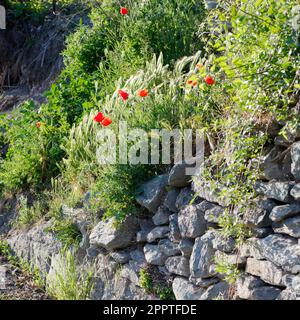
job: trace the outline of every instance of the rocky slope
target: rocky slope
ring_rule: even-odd
[[[145,293],[140,281],[140,269],[152,267],[152,271],[160,274],[164,282],[172,285],[176,299],[193,299],[200,300],[223,299],[272,300],[300,299],[300,219],[300,147],[299,134],[290,137],[290,141],[275,140],[274,146],[265,157],[264,168],[264,180],[258,181],[256,186],[257,196],[244,215],[244,221],[252,230],[252,237],[242,244],[237,245],[233,237],[226,237],[221,233],[218,225],[219,217],[223,215],[227,203],[211,191],[208,184],[200,177],[194,177],[192,184],[189,177],[185,176],[185,163],[176,164],[168,174],[158,176],[141,187],[141,191],[137,198],[138,203],[148,211],[142,218],[129,217],[121,228],[116,228],[112,220],[101,221],[90,230],[89,219],[83,208],[77,209],[63,208],[63,212],[76,222],[82,233],[83,237],[77,256],[78,265],[93,266],[95,286],[91,295],[91,299],[154,299],[153,295]],[[8,242],[17,255],[37,266],[46,278],[58,268],[57,260],[62,244],[47,229],[51,221],[37,225],[27,232],[11,231],[8,237]],[[230,285],[224,280],[224,274],[217,273],[216,266],[219,261],[236,267],[241,271],[237,281]]]

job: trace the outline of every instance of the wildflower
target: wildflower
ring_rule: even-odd
[[[147,97],[149,93],[147,89],[143,89],[139,91],[138,94],[140,97]]]
[[[110,117],[106,117],[102,120],[101,124],[105,127],[111,124],[112,123],[112,119]]]
[[[129,95],[126,91],[120,90],[118,92],[120,96],[123,100],[124,101],[126,101],[128,99]]]
[[[94,121],[101,123],[104,119],[105,118],[102,112],[100,112],[94,117]]]
[[[188,85],[192,85],[193,84],[193,80],[188,80],[187,83]]]
[[[199,63],[197,65],[196,63],[196,68],[200,69],[201,67],[202,69],[203,65]]]
[[[41,122],[36,122],[36,127],[39,128],[41,127]]]
[[[121,15],[123,15],[123,16],[128,14],[128,12],[129,12],[127,8],[123,7],[121,7],[120,10]]]
[[[194,81],[193,84],[194,87],[197,86],[198,82],[196,81]]]
[[[206,83],[206,84],[211,85],[215,84],[215,81],[213,77],[209,75],[207,75],[204,79]]]

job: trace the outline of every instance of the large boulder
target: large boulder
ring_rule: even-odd
[[[276,234],[274,234],[262,239],[257,240],[254,244],[264,258],[272,262],[286,271],[294,273],[300,271],[295,267],[300,266],[300,247],[297,240],[293,238],[287,236]]]
[[[246,269],[245,271],[250,274],[256,276],[260,278],[264,281],[270,284],[277,286],[282,286],[283,284],[283,278],[284,274],[283,270],[272,263],[273,262],[267,261],[259,260],[252,258],[248,258],[247,260]]]
[[[225,207],[229,205],[230,205],[230,200],[227,196],[221,195],[222,187],[223,186],[220,186],[216,187],[212,186],[211,182],[206,180],[201,177],[194,177],[193,180],[192,185],[192,189],[197,195],[197,196],[210,202],[216,203],[220,205]]]
[[[214,264],[214,259],[215,250],[213,247],[211,236],[210,232],[207,232],[204,236],[197,238],[194,245],[190,260],[190,265],[191,279],[204,278],[208,278],[215,275],[215,272],[211,271]]]
[[[167,256],[172,256],[179,255],[180,253],[179,247],[178,244],[172,242],[168,239],[163,239],[159,241],[159,244],[158,244],[161,251],[162,252]]]
[[[156,241],[156,240],[164,238],[168,236],[169,232],[170,231],[169,226],[158,226],[160,227],[156,227],[148,233],[147,238],[147,242],[151,243],[152,242]]]
[[[257,183],[256,181],[255,189],[257,193],[265,196],[269,198],[277,200],[283,202],[289,203],[292,199],[289,193],[292,188],[294,184],[290,182],[281,182],[271,181],[267,183],[265,182],[258,181]]]
[[[280,233],[289,235],[296,238],[300,238],[300,216],[295,217],[289,218],[279,222],[273,224],[273,229],[276,233]]]
[[[124,248],[130,245],[135,235],[138,228],[137,220],[132,216],[128,216],[125,220],[120,226],[116,225],[115,219],[111,218],[104,221],[99,222],[93,229],[90,235],[90,244],[93,245],[105,248],[109,251],[112,251],[116,249]]]
[[[152,218],[154,224],[157,226],[163,225],[168,223],[169,221],[169,217],[171,214],[171,212],[165,207],[164,206],[160,206],[155,214]]]
[[[300,203],[292,203],[290,204],[279,206],[274,207],[271,212],[269,217],[272,221],[277,222],[300,213]]]
[[[144,184],[139,188],[137,197],[136,198],[137,202],[142,206],[146,208],[151,212],[155,213],[161,203],[162,200],[166,193],[166,188],[168,181],[168,175],[161,175],[156,177],[150,181]]]
[[[204,212],[200,210],[199,205],[189,205],[179,211],[178,216],[178,224],[182,238],[195,238],[201,236],[205,233],[207,226],[206,222],[204,218]]]
[[[187,279],[180,277],[176,277],[173,281],[172,287],[176,300],[200,300],[202,294],[206,291],[202,288],[200,288],[190,283]]]
[[[167,256],[163,253],[158,245],[146,244],[144,247],[144,251],[146,262],[153,265],[157,265],[161,266],[164,265],[165,262],[167,258]]]
[[[281,292],[281,290],[275,287],[269,286],[265,286],[264,282],[258,278],[252,276],[248,276],[244,275],[237,280],[236,287],[236,294],[238,298],[248,300],[274,300],[278,297]]]
[[[217,299],[228,300],[229,298],[228,289],[229,291],[229,285],[227,282],[223,281],[221,281],[221,282],[214,284],[208,288],[205,292],[201,297],[201,300],[213,300]]]
[[[180,256],[177,256],[173,257],[169,257],[166,261],[165,265],[168,271],[172,274],[181,275],[179,276],[189,277],[189,261],[187,258]]]
[[[297,181],[300,180],[300,141],[297,141],[299,142],[294,143],[291,148],[291,156],[292,162],[291,167],[291,171],[294,177]]]
[[[244,220],[246,224],[253,228],[254,227],[260,227],[258,228],[266,227],[270,226],[272,222],[269,218],[269,215],[272,209],[276,206],[276,202],[270,199],[267,199],[258,197],[251,202],[246,210],[246,211],[244,215]]]

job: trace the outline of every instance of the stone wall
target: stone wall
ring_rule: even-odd
[[[207,182],[198,177],[191,183],[191,177],[185,176],[185,163],[177,163],[168,174],[158,176],[141,187],[136,201],[148,212],[141,217],[128,217],[121,228],[117,228],[112,220],[101,221],[88,232],[89,219],[84,209],[71,209],[63,207],[64,214],[74,219],[83,234],[83,239],[78,254],[78,261],[82,264],[94,265],[96,285],[92,293],[91,299],[155,299],[153,295],[146,294],[140,284],[139,271],[145,267],[160,275],[164,282],[172,285],[176,299],[193,299],[200,300],[223,299],[273,300],[298,299],[300,296],[300,144],[298,134],[290,135],[289,142],[277,137],[275,143],[264,156],[262,180],[258,181],[256,185],[257,196],[249,206],[244,214],[244,222],[251,228],[253,236],[239,246],[232,237],[226,237],[221,233],[218,223],[228,203],[212,192]],[[38,266],[45,275],[55,268],[55,258],[59,253],[61,246],[57,240],[44,230],[50,222],[35,227],[28,232],[13,231],[9,236],[9,243],[18,255]],[[216,265],[217,261],[235,266],[239,269],[240,275],[236,283],[229,285],[224,279],[224,275],[217,272]]]

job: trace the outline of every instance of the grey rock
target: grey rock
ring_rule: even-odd
[[[220,205],[225,207],[229,205],[230,203],[230,199],[229,201],[228,197],[222,196],[220,194],[222,187],[222,186],[216,187],[218,188],[213,188],[210,182],[205,180],[201,177],[194,177],[192,184],[192,189],[197,195],[197,196],[210,202],[216,203]]]
[[[267,260],[271,261],[276,265],[283,268],[286,271],[291,272],[295,272],[295,266],[300,266],[300,248],[296,239],[290,237],[277,234],[273,234],[263,239],[259,239],[253,244],[259,251],[262,256]]]
[[[95,245],[107,249],[108,251],[112,251],[116,249],[124,248],[131,244],[137,230],[138,226],[137,222],[135,218],[129,215],[124,221],[121,226],[116,226],[113,218],[102,221],[97,224],[93,229],[90,235],[90,241],[91,245]]]
[[[143,251],[139,250],[134,250],[130,252],[130,256],[132,260],[138,263],[142,264],[146,262],[145,256]]]
[[[221,251],[216,251],[215,254],[214,259],[215,263],[224,263],[227,265],[234,265],[238,267],[239,268],[244,267],[244,266],[246,263],[246,258],[240,255],[236,254],[227,254]],[[211,270],[213,270],[212,268]]]
[[[161,175],[156,177],[150,181],[144,184],[140,187],[138,191],[138,195],[136,198],[137,202],[142,206],[146,208],[151,212],[155,213],[158,208],[160,204],[162,199],[166,193],[166,186],[168,182],[168,175]]]
[[[296,216],[298,217],[294,217],[286,219],[277,223],[274,223],[273,226],[275,233],[280,233],[289,235],[296,238],[300,238],[300,216]]]
[[[244,276],[239,277],[236,282],[236,295],[241,299],[249,300],[253,300],[253,290],[263,286],[264,282],[258,278],[252,276],[246,275],[242,275]]]
[[[199,209],[198,205],[189,205],[179,211],[178,216],[178,223],[180,231],[182,238],[195,238],[200,236],[204,234],[207,226],[204,217],[204,212],[200,210]]]
[[[121,264],[126,264],[130,259],[130,255],[128,251],[124,250],[124,251],[115,252],[111,252],[110,255],[115,261]]]
[[[268,236],[269,235],[274,233],[272,228],[270,227],[266,227],[262,228],[255,228],[250,231],[252,231],[252,235],[258,238],[264,238]]]
[[[294,143],[291,148],[291,156],[292,162],[291,167],[291,171],[296,180],[300,180],[300,141]]]
[[[239,255],[243,258],[252,257],[258,260],[263,260],[265,259],[256,246],[256,242],[259,240],[256,238],[250,238],[239,247]]]
[[[168,239],[163,239],[161,240],[160,240],[158,245],[159,245],[160,250],[167,256],[173,256],[181,254],[179,249],[178,244],[172,242]]]
[[[147,236],[149,232],[144,230],[139,231],[137,232],[136,241],[139,243],[147,242]]]
[[[285,148],[277,145],[271,149],[266,155],[263,159],[263,161],[260,167],[263,175],[262,178],[268,180],[273,180],[273,179],[282,181],[283,180],[287,180],[289,177],[283,169],[283,165],[281,160],[280,162],[280,157]],[[275,137],[275,144],[278,144],[279,140],[279,137]]]
[[[186,278],[177,277],[173,280],[172,287],[173,291],[176,298],[176,300],[200,300],[201,297],[204,292],[204,289],[202,288],[197,287],[189,282]]]
[[[212,241],[213,248],[216,250],[219,250],[223,252],[230,253],[235,249],[236,245],[235,240],[231,237],[226,237],[219,232],[217,231],[213,231],[214,237]]]
[[[281,290],[275,287],[267,286],[261,286],[263,287],[256,288],[252,291],[252,295],[251,300],[276,300],[276,299],[279,295],[281,292]]]
[[[140,284],[139,278],[139,274],[136,269],[128,264],[123,266],[120,272],[120,277],[130,280],[130,282],[137,286],[141,285]]]
[[[266,199],[264,198],[258,197],[251,202],[245,212],[244,216],[244,220],[247,225],[253,228],[257,227],[259,228],[266,227],[270,226],[272,222],[269,218],[269,215],[272,209],[276,206],[276,202],[270,199]]]
[[[214,223],[218,224],[219,220],[219,217],[223,215],[225,209],[223,207],[216,205],[210,209],[206,210],[205,213],[205,219],[207,222]]]
[[[139,219],[139,224],[141,229],[138,233],[137,231],[137,236],[136,238],[137,242],[147,242],[147,236],[150,231],[154,228],[155,228],[155,226],[152,220],[153,219]]]
[[[291,201],[291,197],[289,193],[293,186],[293,183],[289,182],[281,182],[271,181],[267,183],[265,182],[256,182],[255,189],[257,193],[265,196],[269,198],[277,200],[283,202],[287,202],[287,203]]]
[[[157,211],[155,215],[152,218],[154,224],[158,226],[166,224],[169,222],[169,217],[171,213],[168,209],[162,206],[160,206]]]
[[[180,191],[180,189],[176,188],[174,188],[169,191],[168,191],[163,204],[167,208],[172,212],[177,212],[178,210],[177,206],[176,205],[176,201],[179,195]]]
[[[220,282],[220,279],[217,277],[213,277],[204,279],[200,278],[193,278],[192,275],[189,279],[189,281],[197,286],[201,287],[202,288],[207,288],[216,283]]]
[[[191,240],[185,239],[184,239],[179,242],[179,246],[178,247],[182,255],[183,256],[189,258],[191,255],[193,248],[194,244]]]
[[[250,274],[256,276],[260,277],[262,280],[270,284],[278,286],[282,286],[283,284],[282,279],[284,275],[284,274],[283,270],[278,267],[271,262],[269,261],[257,260],[253,258],[248,258],[247,260],[246,269],[245,271]]]
[[[190,203],[194,197],[194,193],[191,189],[190,187],[182,188],[176,200],[176,204],[175,204],[177,209],[180,210],[185,206],[190,204]]]
[[[201,297],[201,300],[212,300],[220,298],[223,300],[227,300],[229,298],[228,296],[229,284],[223,281],[220,282],[215,284],[209,287]]]
[[[195,166],[195,161],[199,158],[192,158],[188,161],[186,160],[176,163],[171,170],[169,176],[168,184],[171,186],[176,187],[183,187],[187,186],[192,183],[191,182],[192,176],[188,174],[187,169],[190,168],[194,168]]]
[[[7,240],[8,243],[17,256],[28,262],[32,265],[37,267],[40,271],[44,277],[49,271],[55,256],[59,254],[63,246],[58,240],[52,232],[47,231],[52,225],[53,221],[51,220],[43,224],[40,224],[36,226],[29,230],[23,231],[13,231],[9,236]]]
[[[169,227],[170,231],[169,235],[169,239],[174,242],[179,242],[181,238],[181,236],[178,224],[178,214],[173,214],[169,216]]]
[[[291,289],[297,294],[300,296],[300,274],[296,275],[287,274],[283,276],[282,281],[285,286]]]
[[[166,260],[165,265],[167,269],[170,273],[186,277],[189,277],[189,261],[187,258],[179,256],[174,256],[176,257],[170,257]]]
[[[295,200],[300,201],[300,183],[296,184],[295,184],[291,190],[290,195],[291,193],[291,195]]]
[[[214,276],[215,274],[210,272],[210,268],[214,263],[214,259],[215,249],[213,249],[212,240],[208,237],[210,237],[209,232],[203,236],[195,240],[195,242],[190,260],[190,266],[191,276],[194,278],[208,278]]]
[[[279,206],[274,207],[271,212],[269,217],[272,221],[277,222],[289,217],[291,217],[299,213],[300,213],[300,203],[292,203],[290,204]]]
[[[167,237],[169,232],[170,231],[169,226],[158,226],[160,227],[156,227],[148,233],[147,238],[147,242],[151,243],[152,242],[156,241],[157,239],[161,239]]]
[[[162,252],[161,251],[158,245],[156,245],[146,244],[144,247],[144,252],[147,263],[155,265],[164,265],[165,262],[167,258],[167,256]]]
[[[298,294],[293,290],[294,289],[288,288],[282,291],[281,292],[277,297],[276,300],[298,300],[300,299],[300,295],[296,295]]]

